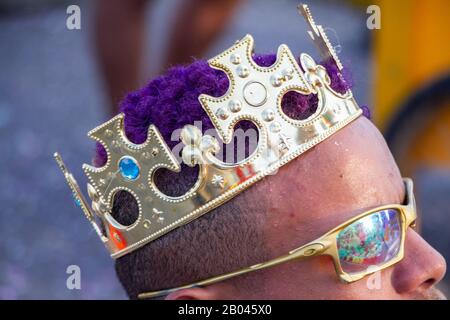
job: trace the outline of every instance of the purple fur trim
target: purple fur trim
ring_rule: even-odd
[[[345,67],[340,73],[337,66],[333,60],[325,60],[322,64],[325,68],[330,78],[331,83],[330,86],[337,92],[342,94],[353,87],[353,82],[351,73],[349,69]]]
[[[365,105],[363,105],[359,108],[361,108],[363,112],[363,114],[367,119],[371,119],[371,112],[369,107]]]
[[[169,148],[173,148],[180,141],[171,141],[172,132],[196,121],[201,121],[203,132],[214,127],[211,121],[197,99],[200,94],[205,94],[218,97],[226,93],[229,83],[227,76],[224,72],[211,68],[206,61],[199,60],[187,66],[177,66],[170,69],[167,73],[154,79],[142,88],[127,95],[120,105],[121,112],[125,114],[125,133],[130,141],[139,144],[145,141],[149,125],[154,124],[160,131]],[[282,103],[283,109],[288,115],[294,118],[305,118],[312,114],[317,109],[317,97],[313,95],[304,95],[294,92],[288,92],[283,99]],[[344,92],[352,86],[348,71],[342,72],[342,78],[339,73],[337,67],[332,61],[328,61],[323,64],[327,70],[331,80],[331,87],[338,92]],[[254,60],[258,65],[268,67],[276,61],[276,54],[267,54],[265,55],[254,55]],[[96,155],[93,161],[95,166],[100,167],[106,163],[106,152],[102,145],[96,144]],[[244,122],[239,126],[244,130],[254,125],[248,122]]]

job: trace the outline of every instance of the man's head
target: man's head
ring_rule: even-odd
[[[361,117],[279,170],[275,175],[267,177],[222,206],[117,260],[116,267],[119,278],[130,296],[134,299],[138,293],[175,287],[236,270],[280,256],[314,239],[352,217],[378,205],[403,203],[404,189],[399,171],[381,134],[366,118]],[[379,273],[380,286],[374,289],[367,285],[367,278],[350,284],[342,284],[336,275],[331,258],[325,256],[287,263],[201,288],[184,289],[170,294],[168,298],[221,299],[289,299],[384,298],[388,299],[424,297],[426,290],[443,277],[446,261],[413,230],[408,230],[405,243],[405,258],[397,264]],[[145,139],[146,128],[150,122],[157,124],[170,147],[170,128],[175,129],[191,122],[186,113],[196,116],[207,126],[211,126],[196,99],[201,92],[217,96],[224,93],[228,84],[225,76],[202,65],[175,69],[167,76],[152,81],[146,88],[128,96],[123,105],[127,135],[133,142],[139,143]],[[158,185],[163,192],[179,196],[195,182],[196,172],[183,167],[184,174],[160,172],[156,178]],[[113,216],[125,224],[137,211],[136,205],[128,194],[122,193],[116,198]],[[291,99],[298,108],[297,114],[311,114],[314,97]],[[262,66],[273,63],[273,56],[260,58]]]

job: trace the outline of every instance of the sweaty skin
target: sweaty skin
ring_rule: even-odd
[[[376,206],[403,202],[405,192],[400,172],[381,134],[371,122],[364,117],[358,119],[279,170],[275,175],[267,177],[253,187],[261,195],[270,199],[268,222],[265,228],[266,244],[274,258],[315,239],[350,218]],[[342,283],[336,275],[331,257],[325,256],[315,257],[308,260],[291,262],[248,274],[246,280],[256,284],[252,288],[239,286],[239,277],[206,287],[181,290],[170,294],[166,299],[415,299],[443,297],[432,286],[441,280],[445,274],[446,264],[442,256],[417,233],[409,227],[405,242],[405,256],[403,260],[378,274],[380,287],[368,286],[368,277],[350,284]]]

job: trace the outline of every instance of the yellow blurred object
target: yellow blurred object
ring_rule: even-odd
[[[380,0],[375,3],[381,7],[381,30],[375,30],[375,60],[374,121],[382,130],[386,129],[398,108],[407,97],[430,81],[450,72],[450,1],[446,0],[395,0]]]

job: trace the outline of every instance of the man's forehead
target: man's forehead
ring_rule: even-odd
[[[269,188],[271,192],[267,193],[270,198],[271,208],[268,225],[268,233],[281,234],[279,230],[284,227],[292,232],[297,233],[301,230],[302,240],[309,241],[348,219],[370,208],[381,205],[393,203],[402,203],[404,195],[403,184],[399,170],[382,136],[373,124],[367,119],[361,117],[337,133],[321,143],[282,169],[275,175],[267,178],[264,188]],[[277,231],[270,230],[272,225],[277,225]]]

